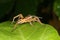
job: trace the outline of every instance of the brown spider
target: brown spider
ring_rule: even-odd
[[[35,16],[27,15],[29,16],[23,17],[23,15],[21,14],[18,15],[13,18],[12,24],[17,17],[18,17],[18,19],[15,25],[14,26],[13,30],[17,27],[15,26],[19,24],[28,23],[26,22],[30,23],[31,26],[33,24],[30,22],[35,22],[36,21],[40,23],[41,24],[42,24],[40,20],[39,21],[39,17]]]

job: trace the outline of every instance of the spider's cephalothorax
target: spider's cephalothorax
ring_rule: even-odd
[[[29,16],[23,17],[23,15],[21,14],[18,15],[13,18],[12,24],[14,22],[15,18],[19,17],[18,18],[18,19],[13,29],[15,29],[17,24],[19,24],[28,23],[26,22],[30,23],[31,26],[33,24],[30,22],[35,22],[35,21],[40,23],[41,24],[42,24],[40,20],[39,21],[39,17],[35,16],[27,15]]]

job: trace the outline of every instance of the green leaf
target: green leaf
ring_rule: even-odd
[[[0,40],[59,40],[60,37],[59,36],[56,30],[51,26],[46,24],[42,24],[42,25],[36,22],[32,23],[33,25],[32,27],[29,23],[21,24],[17,25],[16,31],[15,29],[12,33],[11,31],[13,28],[15,24],[10,24],[12,23],[8,21],[6,22],[0,23]]]

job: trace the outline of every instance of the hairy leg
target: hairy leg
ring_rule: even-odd
[[[16,28],[18,24],[19,23],[16,23],[13,28],[11,32],[13,32]]]
[[[34,17],[38,20],[35,20],[41,24],[43,24],[38,17]]]
[[[13,18],[12,24],[17,17],[18,17],[18,21],[20,18],[24,18],[22,14],[20,14],[16,16]]]
[[[33,25],[32,22],[29,22],[31,26]]]

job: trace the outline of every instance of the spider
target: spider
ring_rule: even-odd
[[[30,23],[31,26],[33,24],[30,22],[35,22],[35,21],[40,23],[41,25],[42,23],[39,19],[39,17],[35,16],[29,15],[25,17],[24,18],[22,14],[20,14],[14,17],[13,18],[12,24],[17,17],[18,17],[18,19],[16,23],[14,26],[13,30],[16,29],[17,26],[16,25],[26,23]]]

